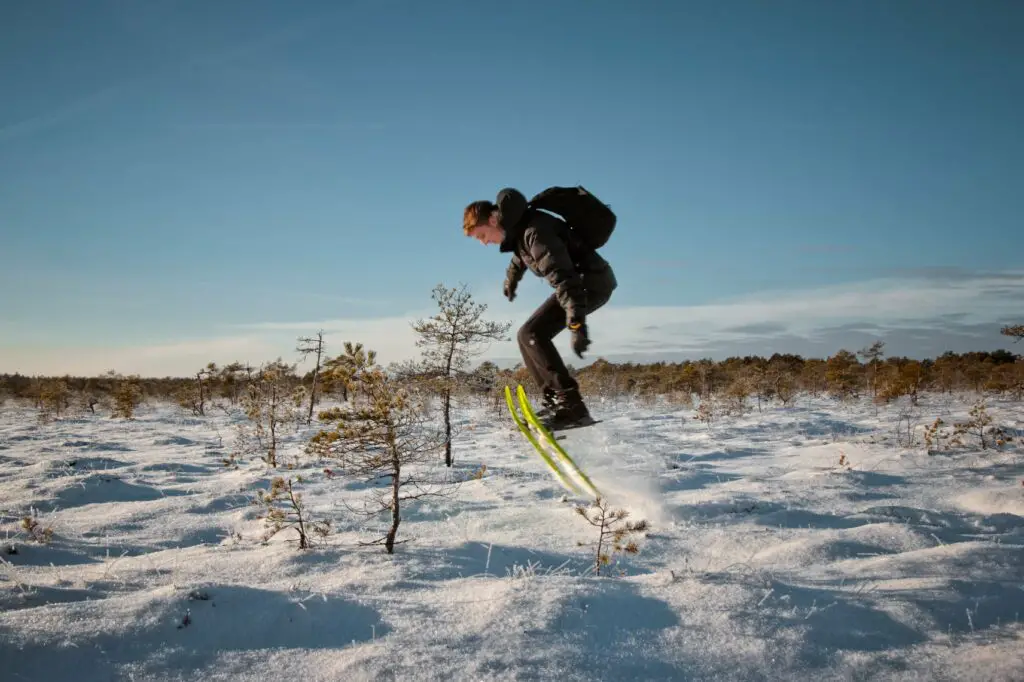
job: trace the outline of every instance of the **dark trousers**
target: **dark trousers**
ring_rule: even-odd
[[[566,329],[566,313],[560,304],[556,295],[552,293],[535,311],[518,330],[517,339],[525,366],[537,384],[545,391],[560,391],[578,388],[578,384],[571,376],[553,342],[554,337]],[[590,327],[590,315],[601,307],[609,300],[617,284],[614,275],[609,268],[608,272],[584,276],[584,285],[587,291],[586,322]]]

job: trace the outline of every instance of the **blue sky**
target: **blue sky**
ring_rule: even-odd
[[[913,355],[1008,346],[997,325],[1022,316],[1024,228],[1021,223],[1024,86],[1024,6],[1016,2],[622,2],[573,0],[542,2],[119,2],[95,1],[0,4],[0,372],[186,374],[209,361],[294,359],[295,337],[325,329],[336,353],[342,340],[362,340],[387,362],[415,356],[407,322],[432,313],[431,287],[465,282],[495,317],[519,324],[549,291],[529,274],[514,305],[499,296],[507,257],[461,236],[462,207],[510,185],[531,194],[551,184],[584,184],[613,206],[621,223],[605,251],[621,282],[611,305],[591,322],[594,357],[670,358],[787,351],[826,355],[883,337],[893,353]],[[487,357],[516,357],[515,345],[492,347]]]

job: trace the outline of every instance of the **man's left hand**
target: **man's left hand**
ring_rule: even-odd
[[[591,343],[589,339],[587,327],[584,320],[570,320],[568,326],[572,333],[571,346],[576,355],[582,359],[584,353]]]

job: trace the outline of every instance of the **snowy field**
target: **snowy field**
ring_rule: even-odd
[[[922,428],[939,416],[949,423],[966,418],[973,397],[925,396],[915,417],[917,444],[897,441],[900,406],[845,405],[807,398],[705,425],[693,419],[694,409],[611,401],[591,405],[601,425],[568,434],[564,443],[612,504],[651,524],[636,554],[619,554],[595,576],[592,545],[598,537],[541,462],[504,412],[479,402],[459,408],[452,477],[463,480],[453,497],[407,504],[394,556],[369,543],[384,534],[387,517],[367,521],[350,511],[369,487],[302,453],[316,426],[291,431],[277,472],[255,457],[224,466],[234,441],[234,418],[221,412],[197,419],[172,406],[143,405],[133,423],[99,416],[38,423],[33,411],[6,406],[0,417],[0,680],[49,682],[105,680],[496,680],[1024,680],[1024,458],[1016,440],[999,452],[971,447],[929,455],[920,443]],[[266,541],[256,496],[277,474],[294,475],[314,520],[331,520],[334,530],[321,545],[300,552],[289,529]],[[1024,410],[1019,403],[989,401],[993,421],[1017,436],[1024,434]],[[20,524],[35,509],[40,543]]]

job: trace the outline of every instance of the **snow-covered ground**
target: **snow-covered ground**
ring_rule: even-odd
[[[896,443],[899,406],[878,409],[800,398],[793,407],[719,418],[710,428],[693,419],[693,409],[612,401],[591,405],[602,424],[566,435],[566,445],[611,503],[652,524],[636,555],[620,555],[597,576],[593,570],[594,529],[573,511],[573,505],[504,412],[481,404],[460,407],[453,476],[464,480],[453,497],[408,504],[394,556],[361,543],[378,539],[388,519],[368,521],[349,511],[368,486],[324,471],[334,465],[302,454],[303,442],[316,428],[290,433],[281,468],[272,472],[258,458],[224,466],[234,440],[233,419],[222,413],[196,419],[171,406],[142,407],[134,423],[97,416],[38,424],[32,411],[7,407],[0,410],[0,677],[5,680],[492,680],[1024,680],[1024,464],[1016,442],[1001,452],[976,449],[931,455]],[[264,525],[253,499],[276,476],[302,473],[301,491],[314,519],[331,519],[335,531],[322,546],[300,552],[289,529],[261,543]],[[949,422],[967,417],[969,401],[928,395],[919,409],[917,433],[937,416]],[[989,403],[996,423],[1022,434],[1024,415],[1020,403]],[[33,542],[19,524],[32,507],[52,534],[48,543]]]

